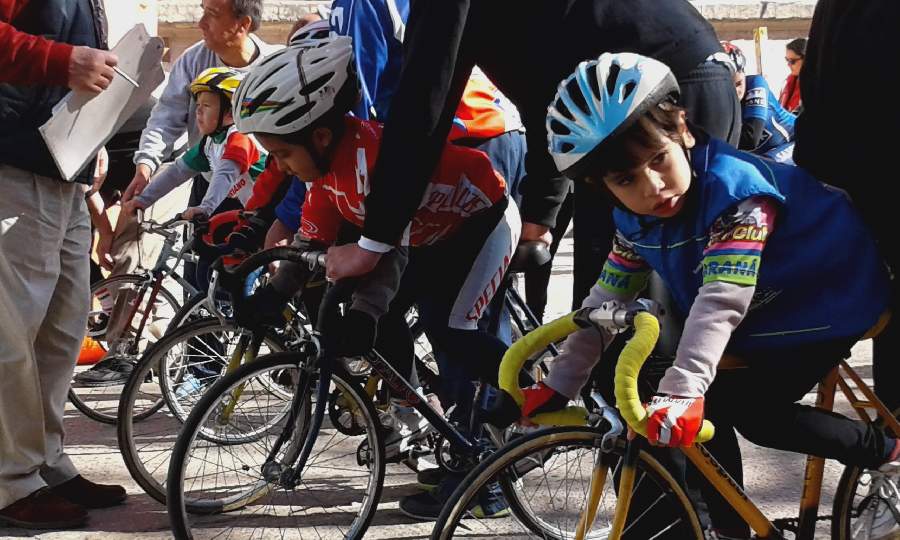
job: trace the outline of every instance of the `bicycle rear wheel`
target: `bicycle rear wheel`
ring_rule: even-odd
[[[76,366],[68,396],[70,402],[84,415],[96,421],[109,424],[116,424],[119,398],[125,386],[125,382],[93,385],[78,383],[74,377],[94,366],[89,364]],[[113,304],[118,291],[130,287],[138,289],[148,280],[148,276],[136,274],[127,274],[109,278],[95,283],[91,288],[92,301],[87,323],[88,329],[87,336],[99,342],[108,351],[113,345],[106,338]],[[140,320],[148,310],[152,312],[140,337],[131,340],[128,357],[136,363],[140,353],[147,346],[162,337],[169,320],[180,310],[180,304],[176,295],[164,287],[159,290],[154,306],[148,306],[149,289],[144,295],[132,321],[125,323],[125,334],[129,332],[133,335]]]
[[[266,389],[272,380],[291,381],[307,398],[318,383],[302,368],[297,353],[278,353],[261,358],[224,377],[208,391],[190,414],[173,452],[168,477],[168,509],[176,538],[191,538],[193,528],[203,528],[203,536],[244,538],[269,536],[277,537],[362,538],[376,509],[384,479],[385,463],[377,417],[371,401],[340,367],[332,377],[329,390],[339,390],[353,405],[364,433],[353,436],[345,435],[332,426],[327,417],[318,433],[308,434],[310,420],[301,414],[285,415],[285,408],[298,409],[297,401],[287,401]],[[296,486],[286,481],[308,435],[315,438],[315,443]],[[290,424],[292,431],[280,447],[275,461],[268,460],[275,444]],[[250,441],[243,435],[249,431],[265,432]],[[211,517],[187,514],[217,514]]]
[[[154,499],[165,504],[165,481],[172,449],[183,422],[204,391],[210,387],[237,348],[246,331],[228,323],[223,325],[216,319],[201,319],[169,332],[163,339],[150,347],[136,367],[119,400],[117,433],[120,452],[133,479]],[[260,349],[261,354],[283,350],[281,343],[273,336],[267,336]],[[201,376],[193,376],[198,370],[204,370]]]
[[[599,471],[597,485],[602,487],[595,517],[586,528],[585,538],[609,539],[617,501],[617,480],[621,474],[625,446],[622,440],[611,453],[600,453],[599,448],[603,433],[593,428],[561,427],[539,431],[512,441],[479,465],[463,481],[447,502],[433,530],[432,539],[450,539],[458,535],[470,538],[492,538],[499,537],[565,539],[575,538],[591,487],[592,475],[596,465]],[[629,515],[622,538],[639,540],[704,538],[692,506],[681,488],[667,471],[649,454],[640,450],[635,467],[635,479]],[[504,518],[479,519],[475,510],[486,491],[499,489],[506,498],[512,515]]]

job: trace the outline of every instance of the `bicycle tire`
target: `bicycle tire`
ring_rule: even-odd
[[[157,397],[153,394],[158,388],[160,395],[164,392],[153,379],[152,372],[158,382],[161,373],[169,370],[165,367],[167,355],[180,344],[185,344],[200,336],[226,332],[236,328],[230,324],[221,324],[218,319],[200,319],[170,331],[158,342],[152,345],[141,358],[120,397],[117,415],[120,420],[117,424],[117,436],[119,449],[130,475],[141,488],[154,499],[165,505],[165,477],[174,440],[165,445],[167,438],[174,438],[184,419],[170,411],[163,417],[155,417],[166,404],[166,399],[161,395]],[[271,350],[283,350],[277,341],[270,335],[264,342]],[[149,402],[137,412],[137,403],[142,400]],[[153,416],[152,425],[143,423]]]
[[[536,516],[523,494],[526,475],[534,474],[534,478],[545,477],[540,481],[548,484],[556,465],[550,462],[562,454],[561,449],[569,450],[573,449],[596,455],[604,432],[588,427],[561,427],[537,431],[512,441],[483,461],[467,475],[447,501],[433,529],[432,539],[451,539],[459,526],[465,528],[467,538],[481,538],[477,531],[482,529],[484,539],[500,536],[530,537],[552,539],[573,538],[568,529],[574,530],[584,504],[582,499],[579,511],[564,519],[558,517],[556,526],[551,527],[548,519]],[[641,495],[650,498],[658,491],[658,500],[666,500],[676,521],[672,524],[682,523],[683,529],[670,531],[679,538],[704,538],[694,509],[681,487],[659,462],[641,449],[637,458],[635,489],[648,489],[655,490]],[[497,482],[510,507],[512,519],[474,519],[471,509],[484,488],[493,482]],[[546,500],[553,506],[563,497],[568,500],[570,493],[585,494],[587,490],[558,490],[554,493],[548,486]],[[603,455],[605,460],[615,458],[619,463],[625,450],[624,441],[619,440],[613,452]],[[631,521],[623,538],[647,538],[652,536],[634,529]],[[652,506],[635,517],[638,522],[653,508],[654,519],[658,519],[665,507],[659,508]],[[595,522],[603,516],[611,516],[615,506],[601,505]],[[609,538],[608,529],[595,532],[592,526],[587,538]],[[603,495],[615,498],[615,490],[609,486]],[[569,479],[571,469],[566,462],[564,478]],[[664,523],[660,526],[663,533],[670,524]],[[607,476],[607,483],[614,478],[613,474]]]
[[[362,538],[374,515],[384,481],[385,465],[383,443],[379,429],[378,417],[371,400],[340,366],[336,366],[331,382],[349,394],[366,417],[369,462],[364,463],[366,487],[363,491],[349,488],[349,474],[342,468],[340,482],[328,488],[331,477],[319,479],[313,471],[321,454],[309,455],[298,489],[284,489],[259,477],[254,479],[255,470],[240,459],[241,467],[230,472],[250,477],[252,485],[227,498],[202,500],[185,493],[186,473],[192,448],[198,440],[204,441],[203,427],[222,402],[222,398],[242,384],[248,384],[260,376],[265,377],[266,372],[282,372],[295,369],[300,374],[307,372],[299,368],[298,353],[275,353],[258,359],[223,377],[205,394],[189,416],[177,441],[170,464],[167,482],[167,503],[174,536],[180,539],[192,538],[191,521],[205,518],[188,516],[188,512],[195,514],[216,514],[209,523],[203,523],[204,535],[214,534],[214,529],[242,519],[250,520],[256,534],[261,534],[259,526],[304,520],[304,505],[292,502],[295,496],[318,502],[317,497],[334,497],[340,488],[343,496],[350,497],[362,491],[364,496],[352,521],[340,535],[350,538]],[[311,422],[307,421],[303,430],[296,431],[282,450],[288,456],[283,460],[289,462],[297,457],[307,437],[313,436],[325,443],[324,453],[338,447],[326,426],[313,434],[309,429]],[[316,507],[316,533],[326,525],[338,526],[333,522],[348,513],[341,505],[329,500]],[[232,447],[211,446],[202,453],[200,479],[221,476],[205,474],[205,464],[221,462],[208,454],[221,448],[228,452]],[[275,512],[284,508],[286,500],[291,510],[290,514],[279,514],[276,519],[258,516],[257,509]],[[323,469],[334,469],[345,462],[336,463],[327,457],[321,461]],[[316,414],[324,414],[326,403],[318,403]],[[221,487],[212,487],[212,493],[218,495],[224,491]],[[286,525],[293,531],[297,531],[302,523]],[[359,449],[355,448],[351,455],[359,461]],[[310,388],[315,386],[316,380],[310,380]],[[242,533],[232,531],[238,538]],[[314,481],[322,484],[313,486]]]
[[[832,540],[853,540],[858,538],[852,529],[852,519],[860,515],[859,510],[856,506],[855,501],[861,483],[865,483],[865,469],[857,466],[846,466],[842,473],[836,489],[832,510],[831,530]],[[900,527],[895,523],[895,529],[888,538],[900,538]],[[875,423],[878,428],[883,427],[883,421],[879,417]],[[900,408],[893,411],[895,418],[900,418]],[[861,538],[870,538],[867,534]],[[860,500],[859,504],[864,503]]]
[[[118,408],[118,400],[125,385],[87,386],[76,386],[73,373],[73,383],[68,392],[68,398],[75,408],[92,420],[107,424],[114,425],[117,420],[116,412]],[[97,282],[90,287],[92,299],[96,299],[96,293],[112,286],[115,290],[130,284],[138,287],[150,278],[140,274],[125,274],[105,279]],[[182,308],[174,294],[164,288],[160,288],[159,295],[176,313]],[[89,330],[89,335],[95,339],[104,342],[106,327],[101,330]],[[95,314],[96,310],[89,313],[89,328],[91,318]],[[92,401],[91,396],[97,397]],[[79,372],[78,366],[75,373]]]

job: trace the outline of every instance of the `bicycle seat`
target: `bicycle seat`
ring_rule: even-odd
[[[508,269],[508,273],[521,273],[536,269],[550,261],[552,257],[547,246],[542,242],[534,241],[523,242],[518,245]]]

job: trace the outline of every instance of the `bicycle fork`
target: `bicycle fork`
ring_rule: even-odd
[[[240,367],[242,360],[246,359],[247,364],[252,362],[257,356],[263,340],[262,333],[258,337],[255,333],[251,335],[243,334],[236,349],[232,354],[226,369],[226,373],[231,373]],[[241,383],[232,391],[231,398],[216,421],[223,426],[228,424],[235,408],[244,390],[245,383]]]

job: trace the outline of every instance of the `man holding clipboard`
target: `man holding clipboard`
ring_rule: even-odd
[[[85,524],[88,509],[120,504],[126,497],[122,486],[101,486],[82,478],[63,449],[63,417],[67,392],[82,339],[89,306],[88,251],[90,243],[90,228],[84,196],[94,165],[90,164],[70,182],[64,182],[38,130],[69,90],[98,94],[107,88],[115,75],[116,56],[106,50],[106,22],[101,0],[0,0],[0,186],[4,190],[0,202],[0,526],[39,528],[70,528]]]

